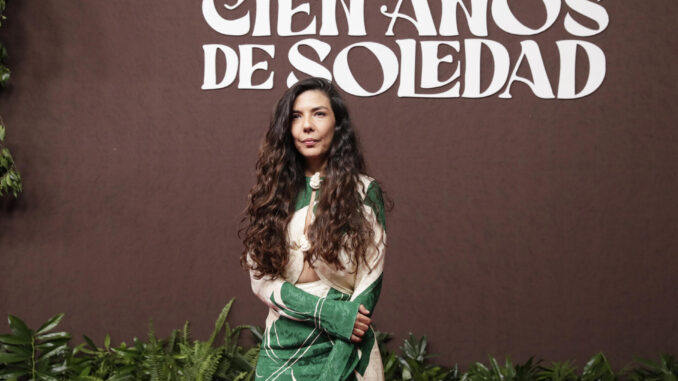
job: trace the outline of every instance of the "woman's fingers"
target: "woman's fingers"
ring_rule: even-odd
[[[370,318],[367,316],[360,313],[358,313],[356,320],[356,322],[360,322],[369,325],[371,324],[371,318]]]
[[[367,331],[369,325],[358,321],[357,320],[354,326],[354,329],[359,329],[363,331]]]
[[[360,304],[359,309],[354,326],[353,333],[351,337],[351,341],[357,343],[362,341],[362,338],[368,329],[371,323],[372,319],[366,315],[371,312],[365,308],[364,305]]]
[[[367,331],[368,327],[364,325],[358,325],[356,324],[355,328],[354,326],[353,334],[358,335],[356,336],[362,337],[366,331]]]

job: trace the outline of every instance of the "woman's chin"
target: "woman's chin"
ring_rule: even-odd
[[[326,152],[320,152],[319,150],[315,149],[304,149],[300,150],[300,152],[305,159],[308,160],[314,160],[312,161],[320,160],[324,159],[326,155]]]

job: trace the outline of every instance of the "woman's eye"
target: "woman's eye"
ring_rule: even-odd
[[[315,115],[321,116],[325,116],[325,113],[323,112],[319,112]]]

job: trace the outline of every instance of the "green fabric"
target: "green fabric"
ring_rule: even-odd
[[[366,191],[366,196],[364,200],[364,204],[369,206],[373,209],[382,228],[386,231],[386,223],[382,191],[378,181],[371,181]],[[299,192],[295,204],[295,211],[297,211],[308,205],[309,205],[312,191],[310,184],[310,177],[306,176],[305,179],[305,188]],[[316,202],[319,198],[318,197],[322,188],[323,183],[321,180],[320,187],[316,196]],[[314,213],[317,206],[315,204],[314,209]]]
[[[353,301],[349,301],[350,296],[331,287],[326,297],[322,298],[309,294],[286,281],[281,288],[280,296],[282,303],[272,296],[272,301],[281,308],[281,316],[265,332],[256,369],[256,380],[292,380],[292,375],[297,380],[313,380],[342,381],[354,379],[353,369],[363,374],[368,365],[370,352],[376,343],[374,332],[371,327],[365,334],[361,343],[349,342],[358,310],[357,306],[362,304],[373,314],[380,294],[383,274]],[[285,317],[286,314],[303,320],[293,320]],[[362,354],[362,358],[358,358],[358,348]],[[324,308],[315,308],[323,303]],[[336,307],[328,309],[329,304]],[[336,318],[339,323],[333,323]]]
[[[320,298],[302,291],[286,281],[281,290],[280,297],[287,306],[283,310],[285,314],[292,313],[305,319],[301,321],[286,318],[282,314],[265,333],[256,368],[256,380],[291,380],[293,376],[298,380],[330,380],[323,373],[328,357],[337,343],[342,342],[350,345],[348,341],[353,328],[358,305],[354,302],[349,302],[350,295],[343,293],[331,288],[325,298]],[[335,318],[344,323],[335,324],[331,321]],[[336,311],[327,307],[332,304],[336,305]],[[340,338],[329,331],[336,331]],[[325,303],[323,308],[315,307]]]
[[[381,188],[377,181],[371,181],[366,192],[364,203],[369,206],[373,209],[377,218],[377,220],[381,225],[385,232],[386,230],[386,225],[384,205],[383,200],[383,196]]]
[[[334,297],[338,294],[331,292],[326,298],[321,298],[306,292],[298,288],[289,282],[285,282],[282,286],[280,292],[280,300],[276,300],[275,295],[271,295],[271,301],[280,309],[280,313],[288,317],[301,321],[307,322],[335,337],[350,341],[355,321],[360,304],[352,301],[342,300],[344,293],[339,293],[339,298]]]
[[[337,341],[331,351],[321,375],[323,380],[350,380],[354,369],[357,369],[359,373],[364,374],[366,368],[369,362],[369,356],[373,346],[375,345],[375,335],[371,326],[365,334],[361,343],[357,344],[351,342]],[[353,301],[365,306],[370,312],[369,316],[373,315],[381,290],[383,274],[371,285]],[[358,357],[358,347],[363,355],[360,359]]]
[[[343,293],[331,287],[324,297],[315,296],[286,281],[271,281],[273,292],[266,297],[279,315],[265,331],[256,368],[256,380],[316,380],[339,381],[355,380],[354,369],[363,376],[369,365],[370,354],[377,342],[371,326],[358,344],[350,341],[360,303],[364,305],[372,316],[381,292],[383,274],[375,274],[376,279],[359,295],[352,298],[349,294]],[[384,208],[381,189],[376,180],[368,184],[363,202],[373,210],[381,227],[385,230]],[[310,177],[306,177],[306,187],[299,192],[295,205],[295,212],[309,205],[311,196]]]
[[[307,176],[305,178],[305,185],[304,189],[299,192],[295,204],[295,211],[297,211],[308,205],[309,205],[311,196],[313,190],[310,185],[310,181],[311,177]],[[321,177],[320,187],[318,188],[318,192],[316,195],[316,201],[320,200],[319,199],[320,192],[322,189],[323,181],[326,177]],[[317,208],[317,204],[315,204],[313,212],[315,212]]]

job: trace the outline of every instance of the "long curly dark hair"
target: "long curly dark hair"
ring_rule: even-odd
[[[365,172],[365,162],[346,106],[339,93],[329,80],[319,78],[308,78],[298,82],[286,91],[278,102],[264,140],[260,146],[256,169],[257,182],[249,192],[246,214],[242,221],[247,225],[239,231],[239,237],[244,230],[244,250],[240,258],[241,266],[246,270],[254,269],[258,279],[267,274],[273,278],[282,277],[289,258],[290,243],[287,237],[287,227],[294,213],[296,197],[305,186],[305,159],[295,147],[291,131],[292,108],[297,97],[307,90],[320,90],[329,98],[336,123],[324,171],[325,177],[319,198],[314,222],[310,225],[307,234],[312,246],[305,254],[305,260],[312,264],[319,257],[341,270],[345,269],[339,259],[340,250],[344,249],[358,264],[360,260],[367,265],[365,254],[369,246],[374,244],[374,233],[370,224],[363,212],[363,202],[357,187],[363,187],[358,175]],[[253,263],[249,264],[247,260],[249,254]]]

